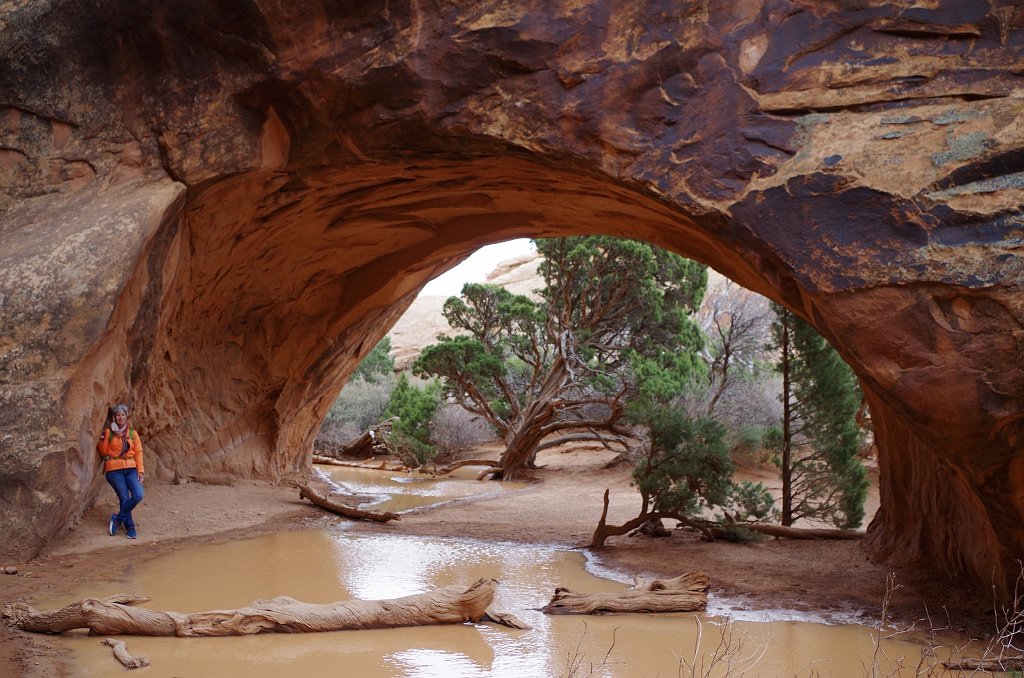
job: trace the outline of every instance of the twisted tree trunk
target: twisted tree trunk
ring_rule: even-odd
[[[249,635],[266,632],[300,633],[458,623],[481,620],[492,601],[497,584],[495,580],[481,579],[469,587],[452,586],[425,593],[378,601],[343,601],[326,604],[309,604],[287,597],[255,601],[245,608],[184,614],[129,606],[149,599],[121,594],[104,599],[86,598],[54,611],[38,611],[23,603],[15,603],[4,607],[3,616],[22,630],[41,633],[59,633],[84,627],[95,634],[193,637]]]

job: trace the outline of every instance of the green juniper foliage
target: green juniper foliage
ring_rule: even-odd
[[[381,339],[361,362],[352,375],[352,379],[360,378],[367,382],[376,383],[394,373],[395,367],[394,359],[390,356],[391,346],[390,337],[386,336]]]
[[[567,439],[601,439],[610,444],[621,440],[619,427],[628,401],[642,388],[657,392],[671,390],[705,370],[698,356],[702,335],[689,317],[703,296],[707,279],[706,267],[641,242],[600,236],[537,240],[537,249],[545,257],[539,269],[545,283],[537,301],[491,285],[466,284],[460,297],[447,299],[443,311],[450,325],[467,334],[455,337],[440,336],[437,343],[425,349],[413,366],[416,375],[441,377],[447,397],[489,422],[504,439],[506,447],[500,461],[501,477],[512,478],[532,461],[538,450]]]
[[[420,465],[430,461],[436,454],[435,446],[431,443],[431,424],[441,400],[441,383],[435,380],[430,381],[421,388],[411,382],[407,375],[403,373],[395,384],[387,409],[384,414],[385,418],[395,417],[391,439],[397,448],[400,455],[407,458],[411,456]]]
[[[737,484],[732,479],[735,469],[726,441],[726,430],[720,422],[708,417],[691,418],[683,410],[668,403],[649,402],[630,409],[633,419],[647,428],[651,440],[646,453],[634,467],[633,478],[643,500],[643,512],[649,510],[695,518],[716,508],[728,511],[728,522],[763,519],[771,513],[774,501],[762,483],[753,484],[747,481]]]
[[[783,413],[782,429],[773,435],[783,482],[782,525],[790,525],[802,518],[824,520],[844,529],[860,526],[864,516],[864,504],[869,483],[865,469],[856,456],[860,447],[861,433],[855,419],[861,398],[855,376],[831,346],[809,325],[781,306],[776,306],[777,321],[773,326],[773,346],[779,354],[777,369],[783,376]]]

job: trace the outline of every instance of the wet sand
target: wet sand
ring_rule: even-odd
[[[293,487],[243,483],[230,486],[178,485],[152,480],[147,483],[147,498],[136,512],[141,538],[108,537],[104,530],[114,502],[104,493],[73,530],[60,537],[35,561],[18,565],[18,575],[0,577],[0,604],[18,600],[38,601],[80,588],[101,574],[109,578],[140,562],[194,545],[214,543],[293,529],[320,526],[340,520],[300,500]],[[887,567],[869,562],[859,542],[766,540],[752,543],[703,542],[694,534],[676,529],[670,538],[616,537],[597,553],[603,564],[625,573],[673,576],[689,569],[711,572],[713,593],[743,599],[751,609],[784,608],[828,613],[858,610],[877,617],[886,594]],[[469,537],[482,540],[578,546],[588,543],[601,511],[603,490],[610,489],[609,523],[621,523],[636,515],[640,500],[624,467],[604,468],[611,455],[603,450],[576,449],[543,453],[527,487],[513,493],[457,501],[404,514],[401,521],[386,524],[358,523],[349,528],[355,534],[390,533],[412,535]],[[925,602],[937,623],[962,630],[984,630],[992,602],[923,571],[898,570],[889,610],[896,623],[909,624],[926,616]],[[0,659],[14,676],[59,677],[52,658],[57,651],[41,636],[5,629],[0,634]],[[770,480],[770,471],[751,470],[748,476]],[[475,450],[472,455],[477,458],[495,450]]]

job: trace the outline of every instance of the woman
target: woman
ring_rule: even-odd
[[[113,409],[113,420],[106,426],[97,446],[98,451],[104,462],[104,470],[107,482],[112,486],[119,500],[119,512],[111,516],[108,528],[109,535],[114,536],[121,527],[125,527],[127,538],[136,540],[137,534],[131,511],[144,497],[143,483],[144,478],[143,452],[138,432],[130,427],[128,420],[128,406],[119,403]]]

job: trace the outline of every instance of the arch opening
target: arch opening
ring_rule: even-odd
[[[702,7],[656,2],[503,9],[484,4],[325,6],[304,12],[249,3],[228,14],[192,3],[116,19],[96,3],[70,2],[58,14],[15,5],[2,10],[3,87],[2,148],[0,283],[10,310],[0,320],[4,371],[0,413],[1,489],[10,519],[0,535],[3,548],[24,556],[69,523],[98,483],[91,452],[102,407],[131,393],[166,474],[182,463],[203,472],[280,478],[302,470],[309,436],[343,379],[426,281],[480,245],[512,237],[600,233],[642,239],[711,265],[732,279],[791,308],[819,330],[858,372],[875,412],[883,471],[883,510],[869,537],[875,555],[898,562],[926,562],[985,586],[1014,572],[1024,550],[1023,269],[1020,252],[1022,147],[1016,66],[1024,45],[1019,18],[1002,8],[941,1],[924,8],[888,3],[812,3],[796,0]],[[46,427],[18,420],[30,406]]]

